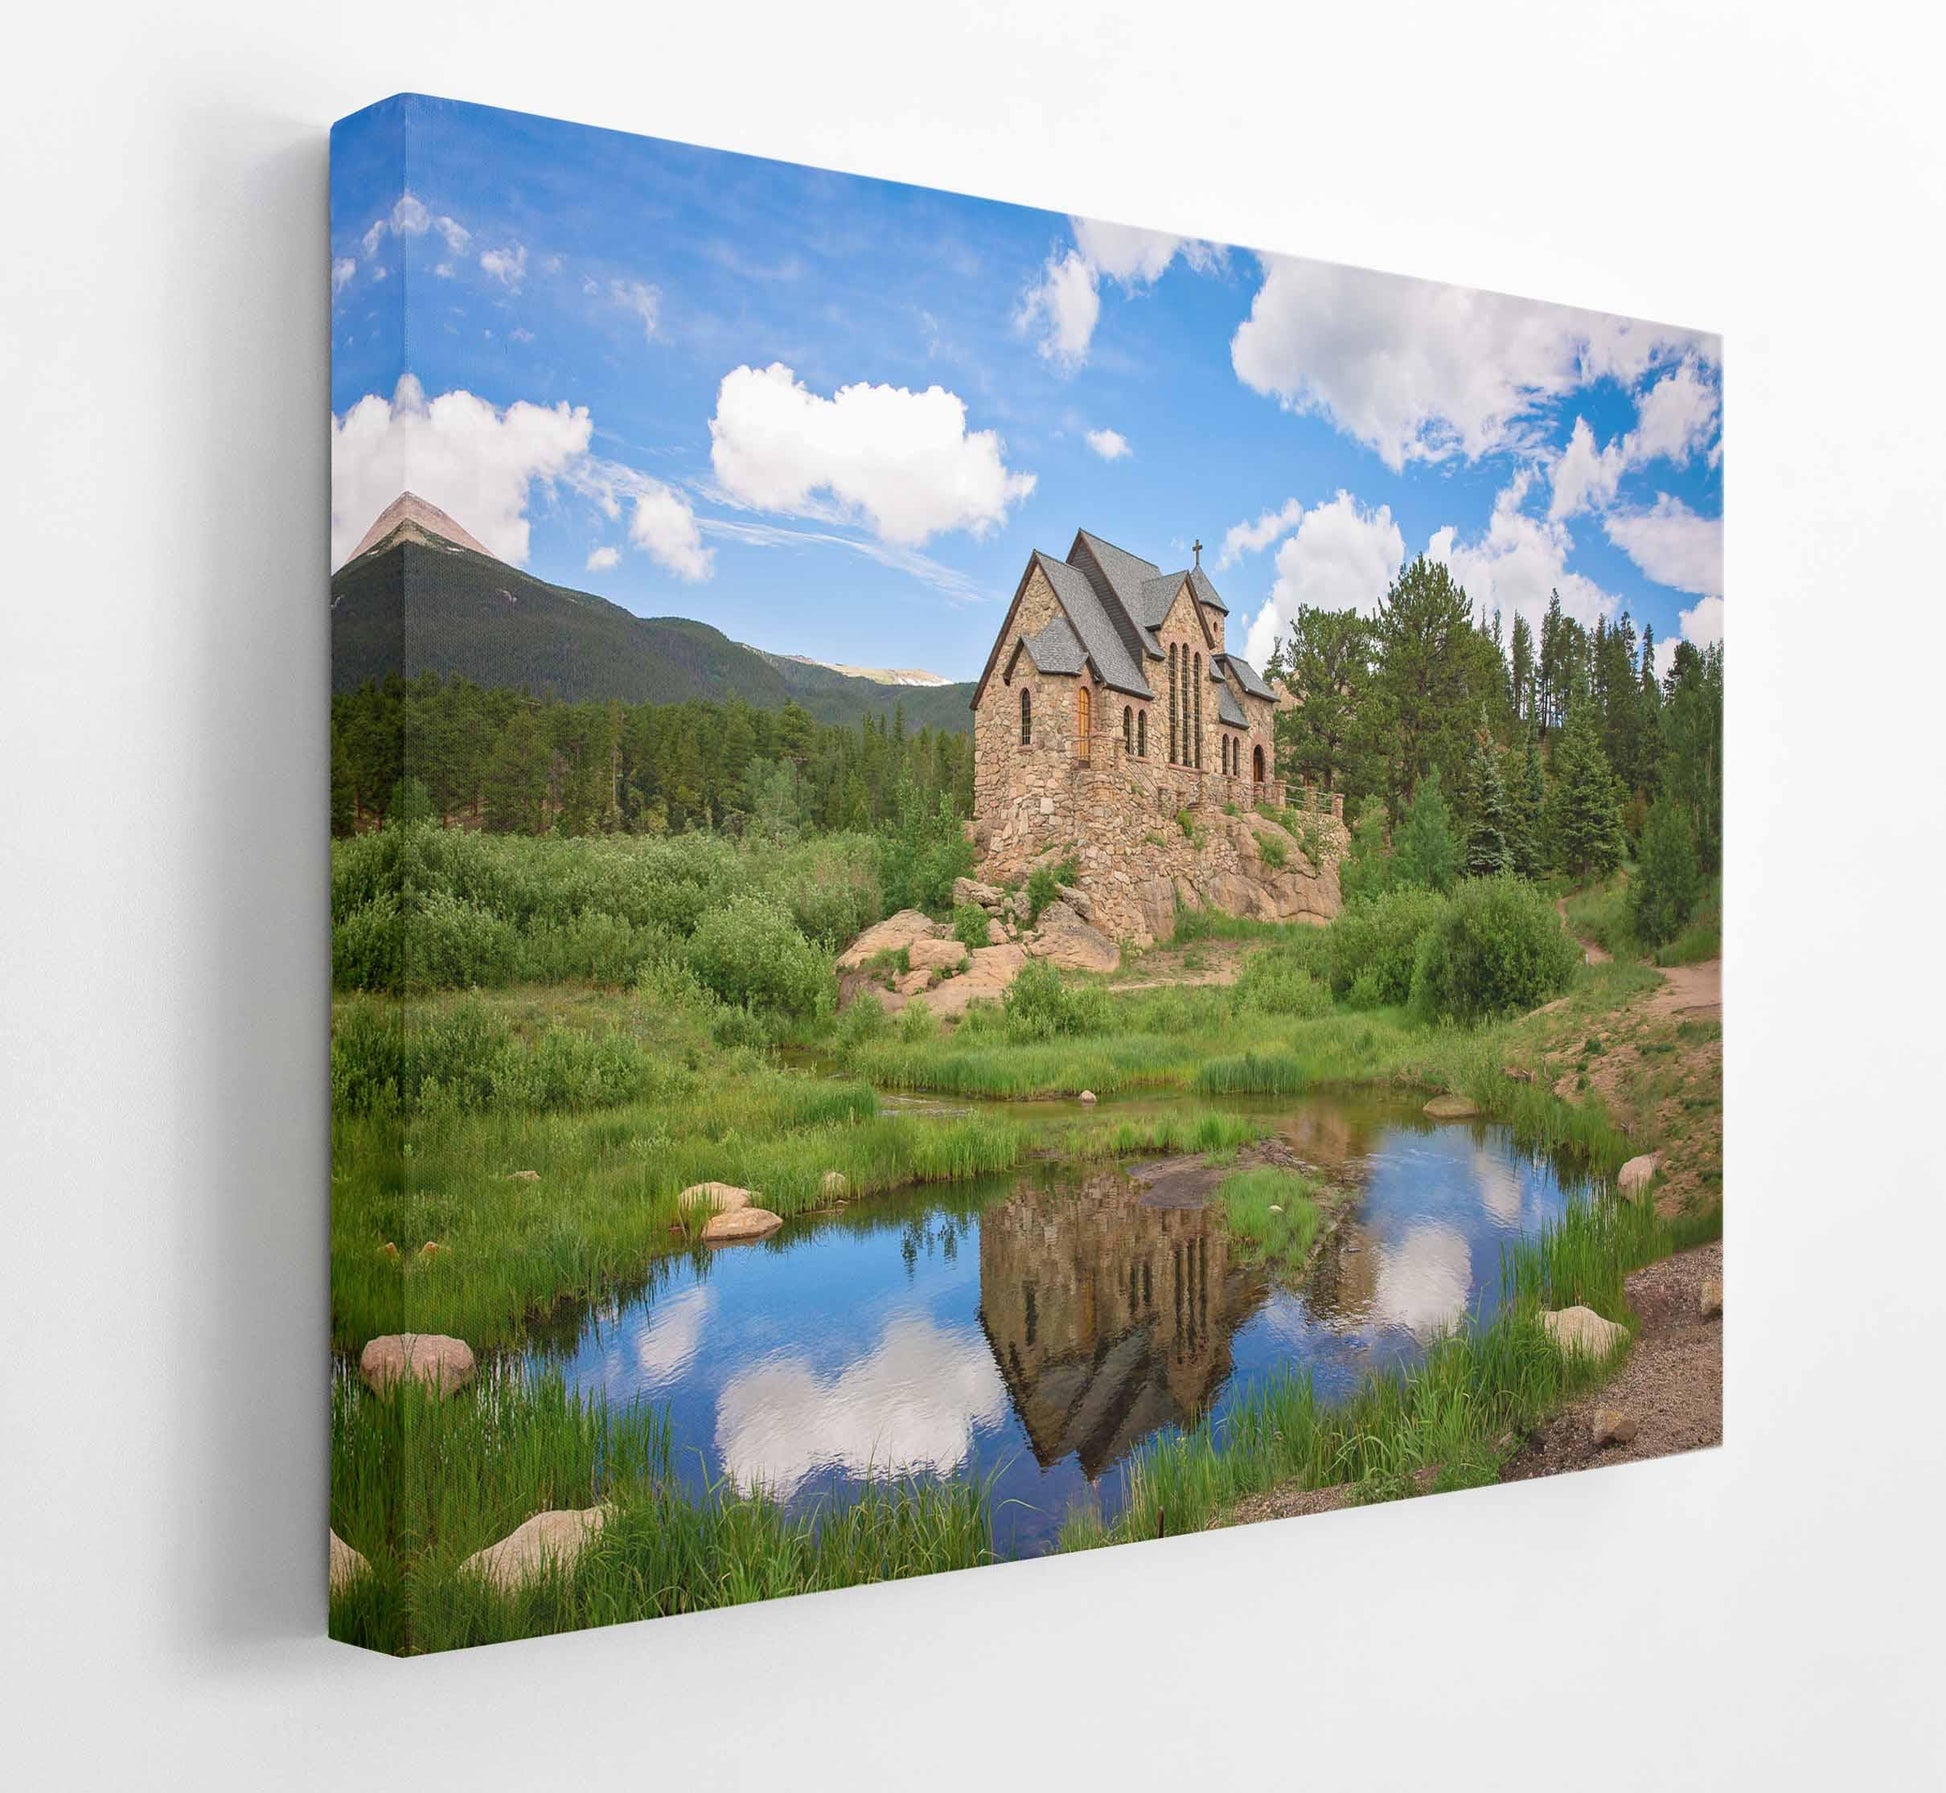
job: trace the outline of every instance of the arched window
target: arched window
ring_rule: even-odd
[[[1136,721],[1137,741],[1136,749],[1137,757],[1146,757],[1147,748],[1146,739],[1146,711],[1138,713]]]
[[[1076,713],[1077,736],[1076,741],[1076,758],[1082,762],[1088,762],[1091,755],[1092,700],[1090,689],[1085,684],[1077,686]]]
[[[1265,765],[1263,748],[1259,745],[1253,748],[1253,779],[1260,784],[1265,778]]]
[[[1132,755],[1134,750],[1134,723],[1132,706],[1125,705],[1122,720],[1122,730],[1125,755]]]
[[[1023,687],[1020,694],[1020,744],[1024,746],[1031,745],[1032,737],[1032,715],[1031,692],[1029,688]]]
[[[1194,742],[1193,765],[1200,770],[1203,763],[1203,732],[1202,728],[1203,682],[1203,663],[1201,655],[1195,655],[1192,664],[1192,680],[1194,723]]]

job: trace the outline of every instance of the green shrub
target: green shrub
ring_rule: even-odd
[[[1394,843],[1391,877],[1394,886],[1412,886],[1444,893],[1452,888],[1460,870],[1460,849],[1451,811],[1444,798],[1436,768],[1421,781]]]
[[[841,1051],[849,1051],[880,1037],[887,1031],[889,1018],[880,999],[873,994],[865,993],[856,997],[838,1017],[834,1037]]]
[[[1030,925],[1037,923],[1043,910],[1060,896],[1060,888],[1054,868],[1043,865],[1034,867],[1028,878],[1026,888],[1030,911],[1029,919]]]
[[[974,852],[948,796],[942,792],[931,805],[916,787],[906,783],[898,793],[896,819],[878,839],[877,874],[885,906],[894,911],[912,906],[937,915],[950,908],[954,882],[972,871]]]
[[[1332,1005],[1331,992],[1310,969],[1310,950],[1293,948],[1274,948],[1254,956],[1245,964],[1234,989],[1238,1008],[1273,1015],[1308,1019],[1330,1012]]]
[[[952,918],[952,929],[954,937],[971,951],[985,949],[989,939],[989,920],[985,911],[975,905],[960,905],[955,907]]]
[[[1565,990],[1581,955],[1545,897],[1529,883],[1509,876],[1463,880],[1436,923],[1420,940],[1411,993],[1414,1009],[1427,1016],[1471,1024],[1500,1014],[1530,1010]]]
[[[1383,987],[1375,970],[1366,968],[1354,979],[1344,997],[1345,1005],[1353,1010],[1366,1011],[1385,1006],[1386,1000]]]
[[[689,938],[688,961],[697,981],[727,1004],[789,1016],[810,1016],[830,989],[825,961],[803,936],[787,910],[767,898],[744,895],[705,916]]]
[[[937,1037],[940,1031],[939,1019],[929,1006],[919,1001],[909,1001],[899,1015],[898,1030],[902,1042],[912,1045],[922,1044]]]
[[[1288,861],[1289,843],[1279,835],[1258,835],[1258,847],[1263,864],[1272,871],[1283,870]]]
[[[1077,988],[1065,984],[1058,970],[1044,960],[1032,960],[1017,975],[1002,998],[1008,1036],[1018,1041],[1042,1041],[1062,1036],[1085,1036],[1106,1031],[1109,1019],[1109,1002],[1100,988]]]
[[[1409,999],[1420,940],[1444,914],[1445,900],[1432,891],[1406,886],[1348,906],[1325,932],[1326,977],[1334,994],[1348,997],[1365,979],[1361,998],[1354,1006],[1400,1005]]]

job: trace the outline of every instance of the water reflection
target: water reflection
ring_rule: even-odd
[[[1273,1125],[1318,1177],[1347,1191],[1351,1209],[1299,1287],[1243,1263],[1194,1164],[1157,1176],[1113,1166],[1046,1165],[1028,1174],[862,1201],[841,1213],[791,1222],[767,1244],[663,1261],[649,1283],[533,1348],[578,1386],[617,1401],[646,1396],[669,1414],[680,1473],[695,1493],[725,1481],[800,1502],[849,1490],[870,1474],[976,1475],[991,1483],[999,1549],[1017,1555],[1048,1547],[1075,1501],[1118,1511],[1132,1451],[1159,1431],[1190,1426],[1281,1371],[1302,1367],[1327,1400],[1347,1397],[1368,1372],[1412,1360],[1434,1336],[1498,1303],[1500,1248],[1556,1215],[1567,1198],[1556,1172],[1491,1125],[1430,1125],[1413,1108],[1317,1099],[1276,1108]]]
[[[1085,1475],[1095,1477],[1158,1427],[1193,1423],[1231,1371],[1229,1339],[1267,1294],[1267,1280],[1239,1265],[1215,1209],[1152,1206],[1141,1186],[1111,1167],[1067,1189],[1025,1186],[982,1216],[980,1231],[981,1319],[1036,1460],[1045,1467],[1073,1453]]]

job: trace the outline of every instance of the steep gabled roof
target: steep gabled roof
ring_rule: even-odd
[[[1219,693],[1217,707],[1217,717],[1219,722],[1225,725],[1245,729],[1249,728],[1249,720],[1227,682],[1219,680]]]
[[[1275,694],[1263,678],[1250,663],[1233,653],[1222,657],[1236,677],[1243,690],[1249,695],[1269,701],[1275,701]]]
[[[1066,617],[1057,616],[1035,634],[1021,637],[1021,645],[1039,672],[1077,676],[1082,670],[1087,657],[1080,641]]]
[[[1147,699],[1154,695],[1141,670],[1138,645],[1126,639],[1117,624],[1112,599],[1105,603],[1084,570],[1037,551],[1033,557],[1049,581],[1099,679],[1112,688]]]
[[[1199,602],[1227,615],[1227,608],[1199,564],[1190,570],[1189,576],[1193,590]]]

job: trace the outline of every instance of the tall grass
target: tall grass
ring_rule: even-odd
[[[331,1635],[394,1654],[433,1651],[975,1565],[995,1560],[985,1490],[974,1482],[874,1481],[854,1497],[790,1516],[774,1501],[721,1488],[694,1502],[675,1489],[666,1423],[641,1406],[613,1413],[598,1401],[568,1396],[555,1377],[528,1382],[509,1374],[439,1401],[409,1383],[382,1399],[342,1376],[333,1388],[331,1523],[340,1536],[367,1557],[371,1569],[331,1596]],[[502,1592],[462,1567],[467,1557],[501,1538],[537,1511],[602,1505],[606,1522],[576,1562],[553,1568],[519,1591]]]
[[[1247,1257],[1287,1271],[1300,1270],[1308,1260],[1325,1224],[1325,1213],[1315,1199],[1314,1184],[1299,1172],[1259,1165],[1231,1174],[1216,1187],[1216,1198],[1223,1210],[1230,1236],[1241,1244]]]

